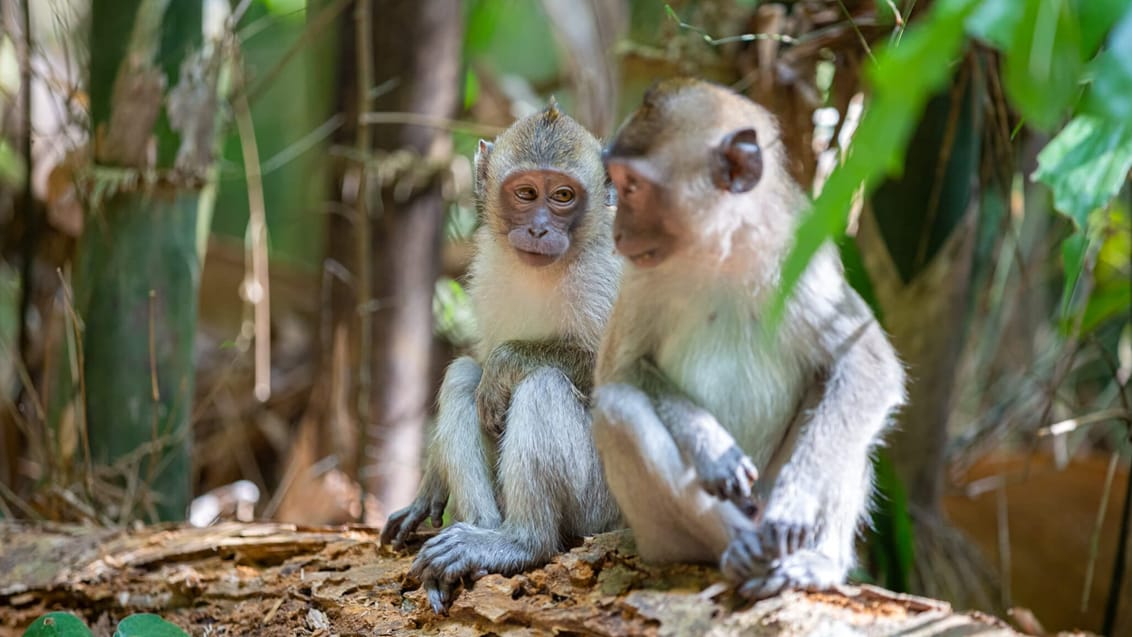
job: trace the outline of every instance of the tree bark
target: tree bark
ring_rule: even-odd
[[[200,262],[195,235],[201,190],[211,165],[217,107],[218,43],[203,40],[201,3],[164,0],[93,0],[90,93],[94,165],[84,186],[88,215],[77,250],[74,277],[73,314],[68,321],[76,351],[61,361],[62,382],[53,401],[56,427],[76,429],[80,449],[59,451],[102,466],[114,466],[129,482],[143,485],[138,498],[106,513],[111,518],[183,519],[190,496],[190,421],[194,380],[193,347]]]
[[[361,312],[372,312],[372,393],[366,430],[362,478],[367,491],[376,496],[383,510],[373,520],[411,502],[419,475],[423,430],[432,398],[430,377],[433,342],[432,301],[435,281],[439,273],[441,233],[445,205],[441,190],[442,168],[452,148],[448,132],[416,125],[375,126],[372,137],[378,168],[372,182],[377,192],[368,205],[372,231],[372,296],[360,305]],[[432,117],[451,117],[458,105],[463,21],[460,3],[450,0],[380,0],[373,3],[372,38],[375,86],[387,87],[372,104],[377,111],[409,112]],[[403,164],[394,158],[409,158]]]

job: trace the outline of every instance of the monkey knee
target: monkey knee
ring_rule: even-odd
[[[637,430],[650,420],[655,420],[655,410],[651,401],[645,393],[633,386],[621,384],[609,384],[596,388],[591,399],[593,418],[593,434],[599,447],[605,446],[603,440],[612,443],[634,439],[638,434]]]
[[[655,412],[652,402],[644,392],[633,386],[625,384],[607,384],[594,389],[592,400],[594,416],[610,423],[629,424],[639,419],[640,415]]]
[[[441,389],[441,400],[443,404],[446,395],[458,394],[463,395],[470,395],[474,393],[480,381],[482,370],[479,364],[472,357],[464,356],[453,361],[446,370]]]
[[[563,371],[554,367],[541,367],[531,372],[516,385],[513,391],[512,398],[513,404],[529,402],[546,404],[554,407],[564,401],[572,401],[580,403],[582,396]]]

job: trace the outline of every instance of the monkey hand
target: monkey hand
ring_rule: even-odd
[[[424,520],[431,517],[433,527],[438,528],[443,525],[443,513],[449,498],[448,489],[430,476],[427,476],[416,499],[409,506],[390,515],[380,535],[381,544],[390,545],[396,549],[403,548],[408,538]]]
[[[848,565],[839,564],[820,550],[820,504],[817,498],[793,488],[776,488],[768,502],[762,517],[754,528],[742,531],[735,536],[721,558],[721,570],[731,579],[740,584],[739,594],[751,599],[761,599],[775,595],[788,588],[815,590],[825,589],[837,584],[844,578]]]
[[[714,444],[698,446],[692,457],[692,462],[702,487],[710,494],[723,500],[732,502],[747,514],[754,515],[755,507],[752,495],[754,484],[758,476],[757,470],[750,458],[732,440],[730,446],[723,446],[719,440]]]
[[[522,542],[496,529],[484,529],[464,523],[457,523],[426,542],[417,555],[409,574],[420,582],[425,589],[431,606],[437,614],[446,614],[457,594],[460,583],[470,583],[492,572],[511,574],[519,571],[535,563],[537,555]]]

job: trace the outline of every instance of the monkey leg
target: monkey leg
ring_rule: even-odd
[[[448,486],[451,498],[454,519],[487,528],[497,527],[502,521],[496,498],[491,466],[492,460],[479,424],[475,399],[482,372],[478,363],[470,357],[462,357],[454,360],[446,372],[440,391],[437,423],[430,451],[430,461]]]
[[[687,561],[716,563],[734,535],[740,530],[753,528],[753,523],[732,503],[718,499],[704,490],[691,465],[684,460],[667,429],[657,416],[653,402],[643,391],[630,385],[613,384],[600,387],[593,393],[594,435],[610,488],[635,536],[639,552],[647,560],[657,562]]]
[[[547,367],[533,371],[515,387],[501,444],[499,470],[505,519],[497,529],[482,528],[469,524],[455,524],[424,544],[412,568],[426,589],[435,611],[444,612],[453,600],[460,580],[475,579],[487,573],[513,574],[545,562],[562,547],[563,538],[610,529],[619,519],[617,508],[604,485],[589,429],[589,420],[582,397],[559,369]]]

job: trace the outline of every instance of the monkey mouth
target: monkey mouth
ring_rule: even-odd
[[[551,264],[557,261],[560,255],[538,252],[529,251],[517,248],[516,247],[515,251],[523,263],[535,267],[543,267]]]

